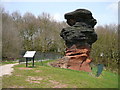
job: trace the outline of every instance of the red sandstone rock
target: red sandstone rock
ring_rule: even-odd
[[[86,47],[82,47],[81,49],[81,47],[78,49],[72,47],[72,50],[71,48],[66,50],[66,54],[65,55],[67,56],[65,56],[56,62],[50,64],[55,67],[66,68],[74,70],[84,71],[87,72],[91,72],[91,68],[89,64],[90,64],[92,60],[91,60],[89,56],[90,50],[90,48]]]
[[[90,64],[91,60],[89,57],[90,50],[91,49],[87,47],[83,47],[79,49],[77,49],[72,47],[72,49],[67,49],[66,52],[66,56],[70,57],[69,58],[67,65],[68,67],[66,68],[70,69],[83,71],[90,72],[91,72],[91,68],[89,64]]]

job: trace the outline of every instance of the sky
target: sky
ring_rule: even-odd
[[[36,16],[37,16],[43,13],[43,12],[48,13],[57,21],[67,21],[64,18],[64,14],[75,10],[81,8],[90,10],[92,12],[93,16],[97,21],[97,25],[104,25],[108,24],[106,25],[113,24],[118,24],[118,2],[115,0],[111,0],[107,1],[109,0],[100,1],[100,0],[96,2],[94,0],[90,2],[89,2],[85,0],[84,1],[86,2],[79,2],[75,0],[70,2],[70,0],[65,2],[65,0],[59,1],[57,2],[53,0],[54,1],[49,1],[49,2],[45,0],[45,2],[41,1],[41,3],[39,0],[39,2],[35,0],[31,1],[31,0],[25,2],[22,0],[21,1],[19,0],[18,1],[12,0],[13,1],[9,0],[2,0],[1,6],[2,5],[4,7],[5,11],[7,11],[11,14],[12,12],[17,11],[21,13],[21,15],[23,15],[27,12],[31,12],[32,13]]]

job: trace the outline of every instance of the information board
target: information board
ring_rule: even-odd
[[[34,57],[34,56],[36,52],[37,51],[26,51],[25,55],[22,57],[25,57],[28,58],[26,57],[30,58]]]
[[[32,65],[34,68],[34,59],[36,51],[26,51],[25,55],[23,57],[27,58],[26,59],[26,68],[28,65],[28,61],[32,59],[33,59],[33,64]]]

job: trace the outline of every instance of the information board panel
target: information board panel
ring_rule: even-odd
[[[30,58],[34,57],[34,56],[36,52],[37,51],[26,51],[25,55],[22,57]]]

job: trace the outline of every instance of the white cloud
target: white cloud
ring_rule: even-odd
[[[60,13],[56,13],[54,14],[53,15],[53,19],[57,21],[63,21],[62,15]]]
[[[108,6],[107,5],[107,9],[117,12],[115,11],[118,11],[118,4],[119,3],[115,2],[113,3]]]

